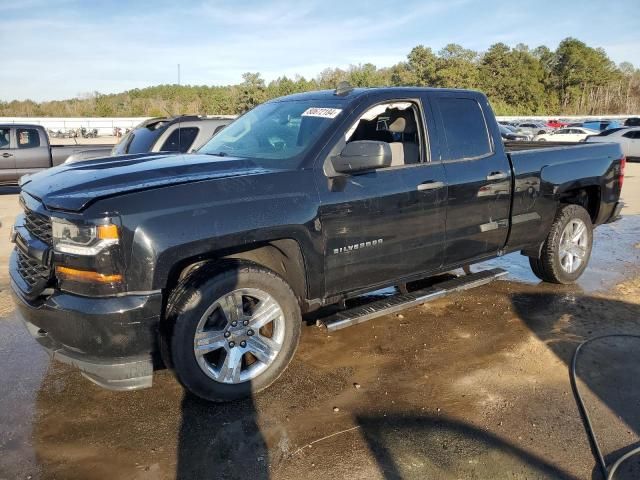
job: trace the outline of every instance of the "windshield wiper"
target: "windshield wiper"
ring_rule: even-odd
[[[207,152],[206,155],[216,156],[223,157],[228,156],[228,153],[224,152],[211,153]]]

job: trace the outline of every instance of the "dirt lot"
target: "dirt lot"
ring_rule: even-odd
[[[525,258],[514,254],[488,263],[509,268],[508,279],[328,335],[320,327],[305,326],[299,352],[286,374],[274,386],[251,400],[224,405],[210,405],[184,395],[169,372],[158,372],[152,389],[118,394],[97,388],[67,366],[51,363],[15,318],[7,290],[8,228],[17,209],[15,194],[0,197],[0,376],[0,479],[29,478],[94,479],[235,478],[272,479],[411,478],[422,479],[599,478],[568,380],[568,364],[575,347],[582,339],[604,332],[640,333],[640,164],[630,164],[623,194],[628,206],[622,221],[597,229],[593,261],[578,285],[569,287],[537,283]],[[578,373],[595,426],[610,462],[640,440],[640,341],[617,341],[596,344],[585,351]],[[625,471],[617,478],[640,478],[640,461]]]

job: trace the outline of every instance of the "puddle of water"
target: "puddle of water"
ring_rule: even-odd
[[[586,293],[607,290],[625,279],[633,276],[640,271],[640,248],[635,247],[640,241],[640,215],[625,216],[617,222],[600,226],[595,231],[592,255],[586,270],[576,284]],[[517,252],[506,256],[477,264],[473,269],[484,268],[503,268],[508,271],[507,280],[536,284],[541,282],[531,271],[528,259]]]
[[[595,231],[592,255],[587,269],[577,283],[578,287],[585,293],[607,290],[627,278],[631,277],[640,271],[640,215],[625,216],[617,222],[600,226]],[[471,270],[476,271],[494,268],[504,268],[509,273],[502,279],[537,285],[540,281],[531,270],[528,258],[518,253],[513,253],[506,256],[475,264]],[[394,287],[389,287],[374,291],[348,301],[350,307],[396,295],[399,291]],[[436,283],[436,279],[427,283],[421,282],[420,288]],[[461,275],[463,269],[459,269],[454,272]],[[441,276],[443,280],[447,279],[446,274]]]
[[[49,364],[49,357],[41,347],[31,338],[23,325],[13,314],[5,317],[0,317],[0,365],[2,365],[2,383],[0,390],[0,478],[26,478],[27,475],[35,473],[37,464],[31,440],[33,425],[33,418],[36,413],[35,404],[38,391]]]

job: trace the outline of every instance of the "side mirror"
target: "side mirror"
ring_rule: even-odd
[[[348,143],[339,155],[331,159],[334,170],[340,173],[352,173],[380,168],[390,167],[392,158],[391,149],[388,143],[379,141],[360,140]]]

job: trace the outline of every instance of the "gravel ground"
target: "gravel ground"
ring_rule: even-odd
[[[569,384],[568,367],[573,350],[582,339],[605,332],[640,333],[640,166],[630,163],[623,193],[628,206],[623,221],[597,229],[592,263],[578,285],[568,287],[538,283],[530,272],[525,258],[514,254],[486,264],[507,267],[511,275],[498,282],[331,334],[315,326],[304,327],[300,349],[290,368],[274,386],[250,400],[214,406],[185,395],[168,371],[156,373],[153,388],[136,392],[116,393],[103,390],[84,380],[76,370],[50,361],[17,321],[7,291],[8,228],[17,210],[16,195],[0,196],[0,366],[0,479],[29,478],[93,479],[112,478],[143,479],[200,478],[309,479],[376,478],[454,479],[599,478]],[[640,441],[640,341],[609,341],[588,347],[580,364],[579,380],[609,462]],[[634,463],[617,478],[640,478],[640,463]]]

